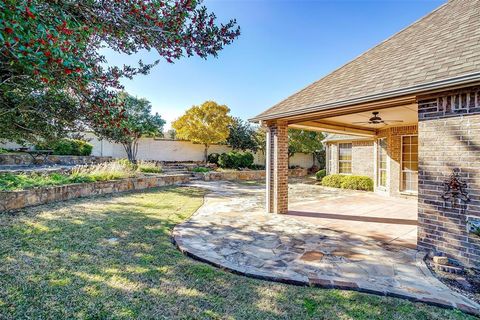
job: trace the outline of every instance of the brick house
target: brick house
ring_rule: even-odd
[[[326,166],[327,174],[340,174],[369,176],[374,182],[374,191],[382,195],[402,197],[417,197],[418,191],[418,136],[417,125],[406,125],[393,127],[379,131],[376,138],[339,134],[329,134],[323,141],[326,152]]]
[[[418,195],[418,248],[452,257],[467,265],[480,267],[480,239],[471,231],[480,221],[480,0],[451,0],[426,16],[363,54],[357,58],[256,116],[252,121],[259,122],[267,128],[267,211],[273,213],[286,213],[288,209],[288,127],[358,136],[350,140],[328,140],[331,163],[327,166],[330,172],[346,172],[365,173],[376,180],[376,192],[384,192],[390,196]],[[450,195],[445,184],[453,172],[457,172],[460,180],[467,184],[461,191],[468,194],[470,201],[465,203],[456,198],[455,205],[441,197]],[[371,112],[378,112],[377,119]],[[450,184],[455,189],[460,185]]]

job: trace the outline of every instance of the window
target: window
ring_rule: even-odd
[[[351,174],[352,172],[352,144],[350,143],[340,143],[339,146],[339,159],[338,161],[339,173],[344,174]]]
[[[378,140],[378,186],[381,187],[386,188],[387,182],[387,142],[386,138],[383,138]]]
[[[401,167],[402,187],[402,191],[417,192],[418,186],[418,136],[402,136],[402,162]]]
[[[328,145],[328,172],[329,174],[333,174],[334,172],[334,148],[332,144]]]

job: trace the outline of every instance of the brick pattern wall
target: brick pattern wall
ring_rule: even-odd
[[[419,99],[419,183],[418,244],[419,248],[446,255],[470,266],[480,267],[480,239],[467,231],[467,219],[480,218],[480,88],[471,88],[467,90],[446,92],[435,96],[423,97]],[[441,198],[443,192],[443,182],[451,175],[452,169],[458,169],[460,177],[466,182],[471,201],[464,212],[460,206],[453,208]]]
[[[331,166],[328,171],[328,174],[338,174],[338,143],[352,143],[352,175],[362,175],[371,177],[373,180],[374,174],[374,144],[373,140],[371,141],[350,141],[334,142],[328,143],[328,147],[332,152],[328,151],[327,156],[327,162],[332,156]]]
[[[384,130],[380,130],[378,134],[378,138],[387,138],[387,150],[388,158],[387,168],[388,172],[387,193],[391,196],[401,196],[401,156],[402,148],[401,150],[402,136],[411,135],[418,135],[418,125],[409,125],[407,126],[403,126],[388,128]]]
[[[374,176],[374,141],[352,141],[352,174],[357,175],[361,175],[371,177],[373,180]]]
[[[286,122],[278,121],[277,122],[269,125],[267,133],[267,153],[268,157],[267,162],[267,211],[271,213],[278,213],[282,214],[288,212],[288,127]]]

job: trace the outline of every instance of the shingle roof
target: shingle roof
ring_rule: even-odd
[[[341,141],[347,141],[366,140],[373,140],[373,138],[351,135],[342,134],[330,133],[322,140],[322,142]]]
[[[291,113],[301,114],[303,109],[316,107],[349,100],[417,86],[470,74],[480,73],[480,0],[451,0],[426,16],[328,75],[310,85],[260,114],[254,119],[273,119],[286,112]]]

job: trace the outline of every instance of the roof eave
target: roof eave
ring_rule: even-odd
[[[465,85],[480,81],[480,72],[477,72],[457,77],[431,82],[409,87],[393,90],[366,96],[314,106],[306,107],[301,109],[272,114],[263,116],[259,115],[248,120],[251,122],[258,122],[279,119],[291,116],[296,116],[313,112],[328,110],[350,106],[362,103],[366,103],[380,100],[402,96],[410,94],[421,94],[442,89],[447,89],[451,87]]]

